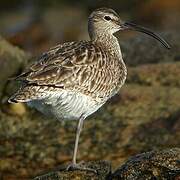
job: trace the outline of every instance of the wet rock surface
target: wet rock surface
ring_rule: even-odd
[[[78,156],[79,161],[86,161],[105,160],[110,161],[112,165],[112,169],[116,169],[122,165],[129,157],[144,152],[155,150],[161,150],[174,147],[180,147],[180,108],[179,104],[180,100],[180,85],[179,81],[180,77],[180,63],[172,59],[179,51],[174,52],[169,56],[163,56],[162,59],[168,59],[166,63],[148,64],[128,68],[128,79],[118,95],[114,97],[96,113],[90,117],[85,122],[80,141]],[[64,122],[59,122],[44,116],[35,110],[25,106],[24,104],[15,105],[8,105],[7,99],[17,87],[17,83],[7,81],[7,78],[11,77],[19,73],[26,63],[28,55],[15,47],[17,51],[13,56],[8,55],[14,47],[8,44],[9,49],[0,54],[0,63],[6,64],[1,69],[0,78],[1,93],[0,116],[0,177],[3,179],[27,179],[41,173],[70,162],[72,155],[74,143],[76,124],[74,121]],[[120,168],[116,173],[120,172],[124,173],[129,172]],[[7,47],[0,44],[0,49]],[[146,161],[146,168],[148,166],[148,161]],[[130,164],[134,164],[132,159]],[[10,72],[8,68],[13,69]],[[129,161],[127,166],[129,170]],[[156,57],[156,53],[152,56]],[[149,161],[150,165],[153,161]]]

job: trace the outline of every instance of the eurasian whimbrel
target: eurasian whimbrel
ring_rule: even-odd
[[[15,79],[22,82],[22,87],[9,100],[10,103],[24,102],[44,113],[55,117],[59,120],[64,120],[72,119],[79,120],[77,128],[75,144],[72,164],[68,167],[82,169],[76,162],[77,151],[79,138],[83,123],[86,117],[87,117],[99,109],[110,98],[117,93],[125,81],[127,73],[126,67],[123,60],[119,44],[117,39],[114,35],[115,32],[130,29],[145,33],[160,41],[166,48],[170,48],[169,44],[158,35],[145,28],[144,28],[133,23],[122,21],[119,16],[114,10],[106,8],[100,8],[91,13],[88,20],[88,26],[90,41],[69,42],[59,45],[42,54],[42,56],[31,66],[23,73]]]

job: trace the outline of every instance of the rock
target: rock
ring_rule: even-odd
[[[17,75],[18,71],[19,73],[21,69],[22,70],[23,67],[29,57],[25,52],[17,47],[13,46],[1,37],[0,38],[0,98],[1,98],[3,94],[2,94],[5,87],[5,85],[7,85],[8,78],[12,77],[13,76]]]
[[[124,59],[126,64],[130,66],[135,66],[143,64],[152,64],[162,62],[162,63],[167,62],[173,62],[180,61],[180,55],[179,51],[180,47],[179,41],[180,43],[180,38],[177,32],[180,30],[165,30],[165,32],[164,33],[160,33],[163,38],[168,42],[170,43],[171,47],[171,49],[169,50],[163,47],[162,44],[150,37],[142,34],[143,33],[132,33],[137,35],[133,36],[127,39],[120,40],[121,47]]]
[[[126,82],[127,83],[138,84],[144,86],[155,86],[172,87],[170,86],[176,87],[180,87],[180,80],[179,82],[180,75],[177,73],[180,73],[179,68],[180,70],[180,62],[176,62],[178,63],[163,63],[148,65],[143,65],[133,68],[131,68],[128,74],[128,78]],[[168,74],[167,72],[168,70]]]
[[[25,104],[21,103],[16,103],[18,104],[10,104],[9,107],[10,107],[9,112],[15,115],[22,116],[26,113],[26,109]]]
[[[159,151],[154,151],[142,153],[132,157],[125,163],[113,173],[111,173],[111,166],[109,162],[105,161],[96,161],[84,163],[85,166],[93,169],[97,170],[97,174],[87,171],[78,171],[80,170],[72,171],[66,171],[65,168],[61,167],[55,170],[50,171],[41,175],[35,177],[33,180],[72,180],[70,179],[77,180],[75,179],[82,180],[106,180],[104,179],[113,180],[139,180],[158,179],[167,180],[180,178],[180,148],[175,148]]]
[[[98,173],[97,174],[89,171],[82,171],[78,170],[72,171],[68,171],[63,168],[58,168],[58,170],[49,171],[49,172],[42,175],[36,176],[38,177],[33,178],[33,180],[69,180],[93,180],[104,180],[108,178],[111,173],[111,164],[106,161],[98,161],[96,162],[90,162],[84,163],[86,167],[91,168],[95,170],[97,170]]]
[[[112,178],[112,180],[120,180],[118,179],[127,180],[148,180],[152,179],[171,180],[176,180],[180,179],[180,149],[178,148],[173,148],[175,149],[170,149],[159,151],[153,151],[140,154],[136,155],[129,159],[129,160],[113,173]]]

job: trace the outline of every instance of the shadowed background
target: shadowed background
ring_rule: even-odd
[[[162,35],[173,46],[170,51],[161,46],[158,42],[147,36],[136,32],[125,32],[117,33],[122,49],[123,56],[128,68],[128,79],[118,95],[114,97],[96,113],[88,118],[85,122],[80,140],[78,158],[85,161],[102,159],[111,161],[113,167],[119,166],[130,156],[146,151],[176,147],[180,147],[180,61],[180,38],[179,34],[180,26],[180,0],[145,0],[133,0],[129,1],[123,0],[100,1],[92,0],[69,1],[49,0],[30,1],[16,0],[1,0],[0,13],[0,116],[0,178],[5,179],[26,179],[51,168],[70,162],[73,150],[75,135],[76,122],[73,121],[62,123],[56,121],[45,117],[35,110],[25,106],[24,104],[10,105],[7,102],[7,98],[18,88],[18,83],[6,81],[11,77],[18,75],[30,61],[34,60],[40,53],[57,44],[66,41],[70,41],[88,39],[87,26],[87,18],[90,12],[98,7],[109,7],[115,9],[120,15],[123,20],[130,20],[153,30]]]

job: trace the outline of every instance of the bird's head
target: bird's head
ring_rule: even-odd
[[[93,11],[89,17],[89,28],[93,28],[94,30],[101,31],[103,32],[112,34],[120,30],[120,23],[123,23],[120,18],[119,16],[114,10],[106,8],[100,8],[94,11]]]
[[[147,34],[151,36],[162,43],[166,48],[170,49],[170,45],[159,35],[146,28],[143,27],[131,22],[126,22],[122,20],[121,19],[119,15],[113,10],[108,8],[99,8],[92,12],[89,17],[88,24],[89,33],[92,40],[95,36],[101,36],[109,34],[111,35],[118,31],[127,30],[133,30],[141,32]]]

